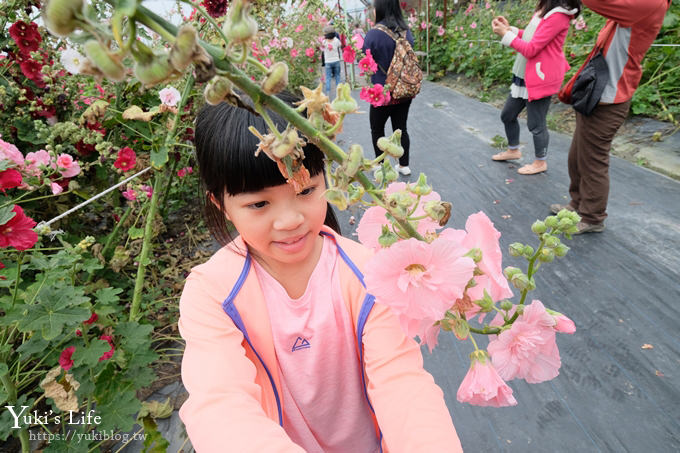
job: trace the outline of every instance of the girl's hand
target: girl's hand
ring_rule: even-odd
[[[497,16],[493,19],[498,21],[509,28],[510,26],[510,25],[507,19],[503,16]]]
[[[494,33],[501,37],[503,37],[504,36],[506,32],[510,30],[510,27],[506,24],[502,23],[500,20],[496,19],[495,18],[492,22],[492,28]]]

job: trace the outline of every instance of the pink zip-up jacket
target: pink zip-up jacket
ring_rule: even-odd
[[[283,418],[280,396],[280,384],[268,312],[250,256],[242,256],[227,245],[215,253],[209,261],[192,269],[180,300],[179,330],[186,343],[182,364],[182,380],[190,396],[179,411],[193,446],[199,452],[301,452],[305,451],[290,440],[281,425]],[[365,375],[356,377],[363,380],[376,425],[376,436],[382,436],[382,452],[461,452],[462,448],[440,389],[424,368],[419,346],[404,334],[397,320],[388,307],[375,303],[372,295],[366,293],[361,270],[373,253],[367,248],[324,227],[323,233],[335,240],[345,265],[340,268],[341,285],[347,309],[355,322],[356,344]],[[239,250],[247,250],[239,236],[233,243]]]
[[[529,42],[522,40],[523,31],[514,27],[503,36],[501,43],[514,49],[523,55],[527,60],[524,80],[527,88],[529,101],[540,99],[558,93],[565,75],[570,67],[564,55],[563,49],[570,23],[576,10],[568,10],[562,7],[556,7],[547,12],[541,20],[534,34]]]

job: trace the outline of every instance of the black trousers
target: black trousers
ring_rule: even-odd
[[[400,129],[402,133],[401,140],[401,144],[404,150],[404,154],[399,159],[400,166],[408,166],[409,162],[409,155],[410,141],[407,129],[407,123],[408,113],[412,100],[410,99],[402,103],[377,107],[371,106],[369,111],[369,115],[372,139],[373,146],[376,157],[382,153],[377,146],[377,142],[379,138],[385,136],[385,125],[389,117],[391,121],[392,130]]]

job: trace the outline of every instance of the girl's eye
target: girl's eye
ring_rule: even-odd
[[[317,187],[311,186],[313,187],[310,187],[303,189],[304,190],[300,192],[299,195],[308,195],[312,193],[315,189]]]
[[[260,209],[266,206],[267,202],[265,201],[258,201],[260,202],[253,203],[248,205],[247,207],[253,209]]]

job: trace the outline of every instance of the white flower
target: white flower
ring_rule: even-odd
[[[283,39],[282,37],[282,41],[286,46],[287,48],[291,49],[294,45],[293,39],[289,37],[284,37]]]
[[[179,91],[173,87],[169,86],[159,91],[159,96],[162,103],[170,107],[174,107],[181,99],[181,95]]]
[[[279,35],[279,31],[277,29],[273,29],[273,33],[274,37],[278,37]]]
[[[61,63],[68,72],[72,74],[79,74],[85,61],[85,57],[76,50],[71,48],[68,48],[62,52],[60,60]]]

